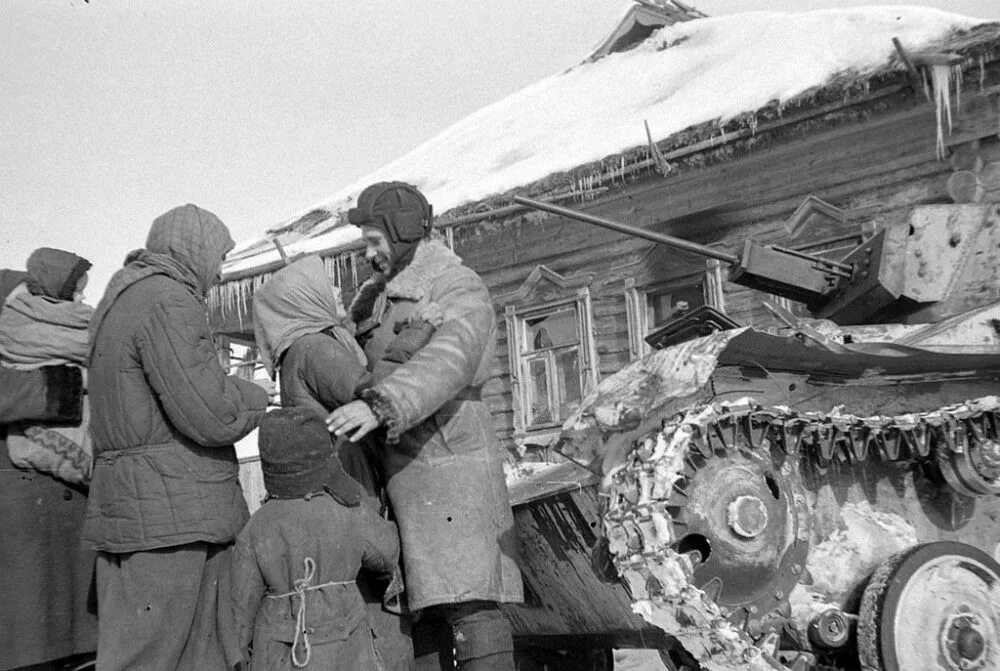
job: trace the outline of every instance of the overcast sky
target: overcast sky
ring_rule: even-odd
[[[607,33],[629,4],[626,0],[353,0],[169,0],[0,0],[0,266],[21,268],[29,252],[39,246],[58,246],[87,256],[95,265],[87,299],[93,304],[128,250],[141,246],[153,217],[174,206],[190,201],[218,213],[238,240],[252,237],[419,144],[462,117],[533,82],[580,62]],[[869,3],[832,0],[688,0],[708,15],[766,9],[788,11]],[[1000,20],[999,0],[946,0],[911,3]]]

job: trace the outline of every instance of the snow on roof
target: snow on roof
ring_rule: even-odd
[[[336,191],[329,199],[305,212],[324,210],[331,214],[347,209],[361,189],[376,181],[399,180],[415,183],[439,212],[509,190],[646,143],[644,122],[648,122],[654,139],[662,139],[688,127],[716,119],[725,120],[775,101],[784,101],[830,81],[833,76],[847,71],[861,77],[887,65],[894,52],[893,36],[911,51],[946,37],[953,30],[970,28],[985,21],[934,9],[902,6],[882,6],[822,10],[800,13],[758,12],[699,19],[664,27],[635,49],[584,63],[529,86],[464,118],[393,162]],[[317,226],[304,238],[285,246],[289,254],[328,249],[359,237],[355,227],[333,228]],[[250,255],[250,246],[243,246],[244,254],[225,265],[225,274],[254,269],[279,259],[277,251],[260,240],[256,247],[264,252]]]

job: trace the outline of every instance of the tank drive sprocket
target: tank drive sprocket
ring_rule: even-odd
[[[755,637],[761,634],[775,615],[787,614],[788,596],[802,573],[808,551],[808,518],[801,486],[786,476],[769,456],[724,443],[720,439],[709,455],[694,450],[688,453],[682,477],[676,482],[667,504],[677,541],[678,553],[696,553],[693,574],[693,583],[724,609],[728,619]]]

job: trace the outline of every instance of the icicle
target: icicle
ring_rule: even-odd
[[[963,70],[961,64],[959,64],[952,67],[952,77],[955,82],[956,103],[955,107],[957,115],[961,118],[961,111],[962,107],[961,102],[961,95],[963,79]]]
[[[945,156],[944,131],[944,122],[946,122],[950,134],[952,127],[952,120],[950,100],[950,89],[953,70],[951,66],[945,65],[931,65],[931,80],[933,88],[933,98],[936,108],[937,134],[936,148],[938,160],[943,160]]]
[[[985,81],[985,60],[983,55],[980,55],[978,61],[979,59],[979,87],[981,93],[984,89]]]

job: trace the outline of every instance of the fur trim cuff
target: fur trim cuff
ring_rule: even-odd
[[[387,431],[386,439],[388,443],[397,443],[403,431],[400,418],[391,400],[388,396],[376,389],[367,389],[361,393],[361,397],[370,407]]]

